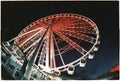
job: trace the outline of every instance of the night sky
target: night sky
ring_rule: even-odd
[[[109,70],[119,62],[119,39],[118,35],[119,33],[119,13],[118,4],[119,4],[116,0],[116,2],[109,1],[111,2],[89,2],[74,2],[76,1],[72,2],[73,1],[69,2],[2,2],[1,5],[1,17],[2,23],[1,27],[2,33],[1,31],[2,41],[7,41],[18,35],[21,30],[31,23],[43,17],[55,14],[62,13],[73,13],[83,15],[93,20],[97,25],[99,29],[101,38],[101,42],[99,50],[96,54],[94,59],[92,60],[88,60],[85,68],[76,67],[75,73],[76,79],[80,79],[80,76],[85,77],[95,78],[100,75],[105,73]]]

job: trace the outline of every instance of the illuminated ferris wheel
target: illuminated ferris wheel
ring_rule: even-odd
[[[37,65],[41,69],[46,72],[49,73],[59,72],[58,73],[59,76],[61,72],[66,71],[71,75],[74,73],[75,66],[79,65],[80,67],[84,67],[86,63],[87,59],[93,59],[95,52],[98,51],[99,43],[100,45],[99,35],[99,31],[97,25],[90,19],[84,16],[76,14],[68,13],[60,13],[62,14],[57,14],[48,16],[40,19],[32,23],[26,27],[19,33],[17,37],[16,37],[9,41],[15,40],[15,42],[14,43],[18,45],[23,51],[24,52],[26,52],[26,56],[28,60],[32,59],[33,56],[34,58],[34,59],[33,63]]]

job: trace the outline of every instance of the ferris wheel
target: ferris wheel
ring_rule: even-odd
[[[74,73],[75,66],[79,65],[81,67],[85,67],[85,66],[87,59],[93,59],[95,52],[98,51],[99,43],[100,45],[100,40],[99,31],[97,25],[90,19],[84,16],[78,14],[68,13],[60,13],[62,14],[57,14],[48,16],[40,19],[32,23],[26,27],[19,33],[17,37],[16,37],[9,41],[15,40],[15,42],[14,43],[18,45],[22,50],[23,48],[23,52],[26,52],[26,56],[29,61],[33,56],[34,52],[37,53],[34,59],[34,63],[38,66],[44,71],[48,73],[58,72],[58,74],[59,76],[61,72],[66,71],[71,75]],[[40,48],[39,49],[39,50],[36,49]],[[37,51],[37,52],[34,51],[38,50]]]

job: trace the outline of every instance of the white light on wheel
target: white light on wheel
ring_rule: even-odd
[[[67,70],[67,72],[69,75],[73,75],[74,73],[74,66],[72,65],[70,65]]]
[[[93,59],[94,58],[94,54],[92,53],[91,52],[88,56],[89,59]]]
[[[84,58],[80,60],[80,62],[79,66],[81,67],[85,67],[86,63],[86,58],[85,60]]]
[[[98,51],[98,47],[94,47],[93,51]]]
[[[100,44],[100,41],[98,41],[97,44]]]

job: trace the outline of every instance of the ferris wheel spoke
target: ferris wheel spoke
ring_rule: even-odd
[[[88,36],[84,34],[78,33],[68,30],[61,31],[63,34],[74,37],[75,38],[88,42],[94,44],[96,40],[96,39],[90,36]]]
[[[85,49],[80,46],[75,42],[70,39],[57,30],[53,31],[59,36],[71,46],[75,49],[80,53],[83,55],[87,52]]]
[[[65,49],[60,53],[62,54],[73,49],[70,45],[68,45],[64,47],[61,49]],[[54,55],[57,56],[59,54]],[[56,51],[57,51],[57,50],[56,49]]]
[[[51,34],[50,43],[51,41],[50,46],[50,64],[51,68],[54,67],[55,69],[56,65],[56,62],[54,49],[54,43],[53,36],[53,32],[51,30]]]
[[[69,45],[67,45],[60,49],[60,51],[62,51],[61,54],[64,54],[64,53],[73,49],[72,46]],[[78,40],[77,40],[78,41]],[[79,43],[79,42],[78,43]],[[57,50],[56,50],[57,51]],[[56,55],[57,56],[57,55]]]
[[[62,48],[59,50],[61,51],[65,50],[71,47],[70,45],[67,45]]]
[[[60,47],[60,51],[64,51],[60,53],[63,54],[65,52],[70,51],[66,49],[71,49],[69,50],[74,49],[69,45],[67,45],[65,46],[61,48]],[[80,40],[79,39],[74,42],[77,42],[80,43]],[[63,38],[62,41],[64,41]],[[55,51],[57,51],[56,49]],[[78,41],[79,41],[79,42],[78,42]]]
[[[59,36],[57,39],[56,37],[56,42],[59,43],[63,41],[63,38],[62,40]]]
[[[89,28],[79,27],[71,27],[69,28],[70,27],[66,28],[66,30],[70,30],[74,31],[78,33],[91,34],[96,34],[96,32],[93,28]]]
[[[37,42],[41,40],[41,36],[42,36],[44,32],[41,32],[35,36],[30,40],[27,42],[22,46],[20,47],[26,51],[30,48],[33,47],[31,46],[37,43]]]
[[[39,30],[43,28],[44,27],[46,26],[42,26],[41,28],[37,28],[33,30],[27,32],[19,35],[16,37],[8,41],[9,42],[10,42],[19,38],[26,35]]]
[[[72,46],[69,45],[65,46],[65,47],[61,53],[62,54],[73,49]]]
[[[63,48],[60,48],[60,51],[62,51],[61,54],[62,54],[72,49],[73,49],[70,45],[66,45],[68,46],[64,46]],[[56,49],[55,51],[57,51]]]
[[[44,29],[44,28],[48,26],[41,26],[43,27],[39,27],[35,29],[31,30],[29,30],[29,31],[22,34],[20,34],[16,37],[20,37],[23,36],[32,32],[34,32],[38,30]]]
[[[50,47],[49,49],[50,45],[50,30],[49,28],[45,37],[47,42],[45,43],[47,44],[46,47],[46,61],[45,66],[48,67],[49,67],[49,55],[50,57],[49,53]]]
[[[68,45],[67,46],[69,47],[64,48],[64,50],[60,53],[62,54],[73,49],[72,46]]]
[[[55,38],[53,34],[53,38],[55,42],[55,44],[57,48],[59,55],[63,65],[65,66],[65,63],[61,54],[60,50],[58,46]]]
[[[24,52],[25,52],[30,49],[30,48],[41,40],[41,38],[37,39],[39,40],[33,41],[35,42],[31,44],[31,45],[26,48],[25,48]]]
[[[28,38],[19,45],[20,47],[30,40],[31,39],[40,33],[45,32],[46,29],[41,29],[41,30],[37,32]]]
[[[30,54],[27,55],[27,59],[29,59],[30,60],[32,56],[35,51],[36,48],[33,48],[35,49],[31,51]]]

